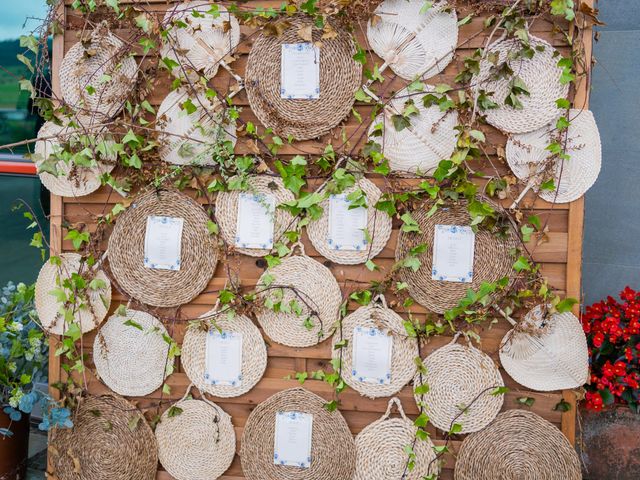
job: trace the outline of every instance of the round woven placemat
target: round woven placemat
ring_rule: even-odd
[[[245,84],[250,105],[252,110],[263,125],[284,137],[291,135],[299,141],[318,137],[328,132],[342,121],[349,113],[355,100],[354,94],[361,85],[362,65],[352,58],[356,51],[351,35],[333,22],[326,20],[338,34],[335,38],[322,38],[323,30],[314,28],[312,33],[313,43],[320,42],[320,98],[315,100],[282,99],[280,91],[281,81],[281,44],[306,43],[298,32],[313,25],[313,19],[306,17],[296,17],[285,20],[291,25],[279,36],[261,34],[256,40],[249,54],[246,72]]]
[[[293,388],[276,393],[260,404],[252,411],[247,420],[242,437],[240,456],[244,475],[250,480],[276,479],[283,480],[325,480],[352,479],[355,470],[356,452],[354,440],[346,422],[339,411],[328,412],[324,407],[325,400],[317,395],[302,388]],[[274,446],[276,413],[287,411],[293,411],[313,414],[311,456],[311,465],[305,469],[290,466],[274,464]]]
[[[206,480],[217,479],[229,468],[235,455],[236,443],[235,431],[229,415],[216,404],[208,400],[183,399],[175,404],[173,409],[167,409],[163,414],[155,432],[158,448],[158,455],[160,463],[169,474],[178,480]]]
[[[396,74],[407,80],[413,81],[417,78],[427,79],[441,72],[452,61],[458,38],[457,16],[453,7],[446,11],[449,6],[446,1],[433,2],[433,6],[423,13],[424,4],[422,0],[386,0],[375,9],[376,22],[368,21],[367,38],[372,48],[392,69]]]
[[[469,288],[477,291],[483,282],[494,282],[506,276],[512,277],[514,259],[510,252],[515,248],[517,235],[510,226],[506,239],[502,239],[485,229],[480,228],[475,235],[475,242],[473,268],[473,280],[469,283],[432,280],[433,243],[436,225],[455,225],[466,226],[471,225],[471,219],[466,207],[466,200],[442,206],[430,218],[428,214],[430,207],[426,206],[411,213],[422,233],[406,232],[400,231],[396,252],[396,261],[404,259],[411,249],[423,243],[427,244],[426,252],[418,255],[421,265],[417,272],[407,268],[400,269],[400,279],[408,284],[408,290],[412,298],[433,312],[441,314],[457,305],[460,299],[464,297]]]
[[[502,341],[499,353],[502,366],[513,379],[522,385],[533,390],[548,391],[578,388],[588,381],[589,367],[588,349],[585,335],[579,320],[570,312],[543,315],[544,310],[542,306],[537,306],[528,313],[520,324],[506,334]]]
[[[285,257],[280,264],[265,271],[259,280],[257,285],[258,297],[263,301],[281,302],[282,305],[289,306],[294,299],[301,308],[299,315],[294,312],[288,313],[281,311],[277,312],[264,306],[255,314],[266,335],[277,343],[293,347],[305,347],[315,345],[324,339],[338,318],[342,296],[340,288],[335,278],[329,269],[315,260],[305,255]],[[304,324],[307,318],[310,323],[309,328]]]
[[[444,432],[449,432],[454,424],[461,424],[461,433],[475,432],[485,427],[496,417],[503,404],[503,394],[491,395],[492,390],[505,385],[498,369],[490,357],[471,345],[465,346],[457,344],[453,341],[447,345],[436,350],[424,359],[425,373],[417,373],[414,379],[414,386],[429,385],[429,390],[426,394],[415,395],[415,400],[419,407],[423,404],[431,423]]]
[[[45,331],[51,334],[61,335],[69,328],[59,310],[63,307],[75,310],[73,322],[79,325],[80,329],[84,333],[94,329],[101,323],[106,316],[111,302],[111,284],[102,269],[90,274],[89,277],[104,281],[106,287],[94,290],[90,288],[86,289],[87,298],[78,298],[75,304],[66,305],[58,301],[56,297],[50,292],[61,288],[62,283],[76,273],[83,275],[89,273],[89,268],[78,253],[64,253],[54,258],[61,260],[59,266],[50,259],[41,267],[35,286],[35,305],[40,323]],[[67,289],[63,289],[68,298],[71,291]]]
[[[423,440],[419,439],[414,443],[417,428],[411,420],[406,417],[399,399],[394,397],[390,400],[385,414],[379,419],[364,428],[356,437],[356,469],[353,480],[388,480],[393,479],[420,480],[431,475],[438,476],[438,464],[431,439],[427,437]],[[415,456],[413,469],[408,470],[409,456],[405,448],[412,445]],[[389,418],[394,403],[396,405],[401,418]]]
[[[156,440],[150,427],[139,410],[133,405],[118,395],[104,395],[102,396],[90,396],[82,400],[72,419],[74,424],[72,429],[53,429],[49,435],[49,458],[55,477],[61,480],[103,480],[107,479],[152,480],[156,478],[158,457]]]
[[[161,307],[171,307],[188,303],[205,289],[215,270],[219,255],[215,237],[208,232],[207,224],[210,219],[201,206],[195,201],[179,192],[160,190],[144,194],[137,198],[126,211],[119,216],[109,242],[109,264],[115,279],[123,290],[132,297],[145,304]],[[178,217],[184,219],[182,238],[180,270],[158,270],[144,267],[144,248],[147,216],[161,216]]]
[[[587,110],[571,109],[567,117],[571,123],[566,132],[558,133],[554,122],[534,132],[511,136],[507,142],[506,151],[507,162],[514,173],[519,179],[533,182],[533,187],[544,200],[554,203],[567,203],[578,199],[591,188],[597,179],[601,168],[602,152],[599,131],[592,112]],[[564,160],[556,157],[549,152],[547,146],[556,141],[565,148],[565,153],[571,158]],[[539,190],[539,185],[550,179],[554,180],[554,189]]]
[[[342,320],[342,336],[338,330],[334,333],[332,343],[334,347],[332,355],[334,359],[341,359],[344,373],[343,378],[348,385],[362,395],[371,398],[389,396],[396,393],[413,378],[416,371],[416,366],[414,360],[419,354],[418,345],[416,339],[407,336],[402,317],[382,303],[375,302],[367,306],[360,307]],[[389,332],[393,339],[390,384],[377,384],[361,381],[353,374],[353,332],[355,327],[374,328]],[[347,340],[346,347],[335,349],[336,344],[342,340]]]
[[[279,177],[268,175],[254,175],[247,177],[248,189],[245,193],[270,195],[275,198],[276,204],[274,223],[274,244],[282,240],[282,236],[286,231],[295,230],[298,221],[287,211],[277,206],[295,199],[292,192],[286,188]],[[236,190],[231,190],[226,192],[220,192],[216,198],[215,216],[220,229],[220,233],[225,242],[237,252],[251,256],[260,257],[270,254],[271,249],[240,248],[235,246],[238,215],[238,201],[242,191]]]
[[[501,413],[487,428],[465,438],[458,452],[454,475],[455,480],[575,480],[581,480],[582,476],[579,458],[576,452],[559,429],[549,422],[536,414],[525,410],[513,409]]]
[[[93,352],[93,359],[99,377],[110,389],[121,395],[130,396],[146,396],[162,386],[165,376],[169,347],[163,336],[168,334],[163,324],[157,319],[146,312],[131,310],[127,310],[126,315],[122,316],[113,314],[101,328],[94,341]]]
[[[308,236],[315,249],[324,257],[336,263],[350,265],[364,263],[378,255],[386,245],[392,232],[392,218],[387,214],[375,208],[382,194],[376,185],[366,178],[360,178],[355,185],[347,189],[342,193],[347,195],[359,188],[366,194],[367,212],[367,230],[372,242],[362,250],[340,250],[332,249],[329,244],[329,229],[330,201],[328,197],[320,205],[324,210],[322,216],[317,221],[311,221],[307,227]]]
[[[548,124],[561,113],[556,104],[556,99],[567,97],[569,85],[560,83],[562,69],[556,65],[561,57],[551,45],[542,39],[529,35],[531,48],[536,52],[531,59],[525,58],[509,59],[508,64],[518,78],[526,85],[529,95],[523,94],[517,96],[523,107],[518,109],[504,103],[511,90],[511,77],[494,78],[496,65],[500,65],[506,61],[509,55],[515,54],[522,48],[518,39],[505,39],[497,41],[488,47],[488,53],[480,65],[480,70],[471,83],[488,92],[494,92],[491,98],[499,107],[484,111],[487,122],[504,132],[513,133],[531,132]],[[489,61],[493,57],[498,57],[496,62]]]
[[[213,328],[223,331],[242,333],[242,379],[239,385],[216,385],[205,382],[206,358],[206,339],[208,332],[202,328],[200,324],[194,324],[187,329],[181,348],[181,363],[189,379],[199,390],[221,398],[235,397],[243,394],[251,390],[263,376],[267,363],[267,352],[265,343],[259,330],[249,318],[244,315],[236,315],[231,319],[224,313],[218,315],[215,309],[202,316],[203,320],[208,318]]]
[[[130,55],[132,50],[110,32],[105,21],[92,32],[89,43],[78,42],[70,48],[62,60],[59,73],[61,93],[65,102],[75,111],[84,115],[104,119],[117,115],[123,107],[127,98],[134,88],[138,70],[137,62]]]

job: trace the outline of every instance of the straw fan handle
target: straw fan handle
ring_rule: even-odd
[[[408,420],[403,409],[400,399],[397,397],[392,397],[389,401],[385,414],[380,419],[384,420],[388,419],[391,413],[394,404],[395,404],[398,412],[404,421]]]

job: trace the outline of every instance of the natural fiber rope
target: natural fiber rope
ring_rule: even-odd
[[[414,396],[418,406],[424,404],[425,412],[434,426],[445,432],[449,432],[454,423],[462,425],[461,433],[475,432],[485,427],[495,418],[503,404],[503,394],[492,395],[492,389],[505,385],[498,369],[490,357],[471,345],[463,346],[455,343],[457,335],[451,343],[434,351],[423,362],[427,373],[415,374],[414,386],[428,385],[429,389],[427,393]]]
[[[75,304],[65,304],[58,302],[55,296],[50,293],[54,290],[61,288],[62,283],[71,277],[73,273],[78,273],[82,268],[82,273],[87,273],[89,269],[88,265],[82,262],[81,255],[74,253],[63,253],[56,257],[60,259],[61,265],[56,265],[50,258],[41,268],[35,286],[35,305],[40,322],[44,330],[51,334],[62,335],[69,327],[60,311],[62,307],[74,311],[73,323],[78,324],[83,334],[97,327],[106,316],[111,302],[111,285],[108,278],[102,270],[98,270],[95,274],[95,278],[103,281],[107,285],[103,288],[94,290],[90,288],[86,288],[87,299],[78,298]],[[67,297],[73,292],[64,288]]]
[[[412,232],[400,232],[396,252],[396,261],[404,259],[412,248],[425,242],[427,246],[426,251],[418,256],[422,266],[415,272],[407,268],[400,269],[400,280],[408,283],[408,290],[412,298],[433,312],[441,314],[457,305],[460,299],[464,297],[469,288],[477,291],[483,282],[494,282],[506,276],[512,277],[514,260],[511,254],[512,249],[515,248],[517,235],[511,226],[505,239],[499,238],[488,230],[480,228],[475,235],[475,243],[473,267],[473,279],[471,283],[441,281],[432,279],[433,244],[436,225],[456,225],[467,226],[471,224],[471,219],[466,207],[466,201],[460,201],[439,208],[433,216],[428,215],[429,205],[411,213],[421,230],[420,234]]]
[[[364,428],[356,437],[356,469],[353,480],[420,480],[431,475],[438,475],[438,466],[433,443],[429,437],[415,440],[417,428],[411,420],[405,416],[400,400],[395,397],[390,400],[385,414],[379,419]],[[413,444],[414,468],[407,472],[406,466],[409,460],[409,455],[404,448]],[[389,418],[394,403],[397,407],[400,418]]]
[[[185,195],[175,191],[159,190],[144,194],[136,199],[126,211],[119,216],[109,242],[109,264],[115,279],[123,290],[132,297],[145,304],[162,307],[178,306],[189,302],[204,290],[213,275],[219,256],[215,237],[209,233],[207,225],[209,217],[199,204]],[[158,270],[144,267],[144,248],[146,229],[147,216],[166,216],[184,218],[183,226],[180,270]]]
[[[332,355],[334,359],[342,359],[343,380],[352,388],[367,397],[372,398],[391,396],[401,390],[413,377],[416,371],[415,359],[419,354],[417,339],[407,336],[402,317],[385,305],[377,302],[361,307],[347,316],[342,321],[342,336],[338,330],[334,334],[332,342]],[[360,381],[351,374],[353,367],[353,331],[355,327],[374,328],[384,331],[388,331],[393,340],[391,368],[391,381],[387,384],[376,384]],[[342,340],[347,340],[346,347],[336,348],[336,344]]]
[[[325,199],[320,205],[323,209],[323,214],[318,220],[310,222],[307,228],[309,238],[315,249],[323,256],[336,263],[350,265],[364,263],[378,255],[385,247],[390,237],[392,229],[392,218],[387,214],[375,208],[382,194],[379,188],[367,178],[360,178],[355,185],[347,189],[342,193],[347,195],[359,188],[366,194],[367,212],[367,230],[371,240],[371,245],[367,244],[362,250],[337,250],[330,248],[328,241],[329,237],[329,212],[330,198]]]
[[[295,200],[292,192],[286,188],[279,177],[267,175],[254,175],[247,178],[248,189],[246,193],[270,195],[276,199],[276,206],[274,222],[274,244],[282,239],[283,234],[289,230],[295,230],[297,223],[289,212],[277,206]],[[250,256],[261,257],[269,254],[271,249],[255,249],[235,247],[238,213],[238,204],[241,191],[232,190],[227,192],[220,192],[217,197],[215,208],[215,216],[220,229],[220,233],[225,242],[237,252]]]
[[[245,84],[251,109],[265,127],[272,128],[275,133],[284,137],[291,135],[299,141],[318,137],[328,132],[342,121],[349,113],[355,100],[354,94],[361,85],[362,65],[354,61],[355,47],[351,35],[333,22],[325,20],[339,34],[334,38],[321,38],[324,32],[314,26],[312,34],[313,43],[320,42],[320,98],[315,100],[282,99],[280,91],[281,61],[281,45],[285,44],[305,42],[299,34],[299,30],[313,25],[313,19],[306,17],[297,17],[286,19],[290,26],[279,36],[261,34],[256,40],[249,54],[246,72]]]
[[[113,314],[101,328],[94,341],[93,352],[93,360],[99,377],[110,389],[121,395],[142,397],[149,394],[161,387],[165,377],[165,371],[169,349],[169,345],[163,336],[168,336],[167,330],[159,320],[146,312],[131,310],[127,310],[124,316]],[[126,326],[125,322],[134,323]]]
[[[248,417],[243,433],[240,454],[243,472],[248,480],[278,479],[283,480],[347,480],[353,477],[355,467],[356,455],[354,440],[346,422],[338,410],[331,412],[324,408],[325,400],[317,395],[302,388],[294,388],[278,392],[257,406]],[[276,413],[285,411],[294,411],[313,414],[311,457],[311,465],[306,469],[281,465],[274,465],[274,446]]]
[[[158,460],[156,440],[142,413],[133,405],[118,395],[104,395],[102,396],[90,396],[82,400],[73,418],[74,428],[51,430],[49,438],[49,458],[55,477],[61,480],[104,480],[108,479],[155,480]]]
[[[458,453],[454,475],[455,480],[582,480],[580,463],[577,453],[564,436],[554,425],[534,413],[524,410],[515,409],[502,412],[486,429],[465,438]]]

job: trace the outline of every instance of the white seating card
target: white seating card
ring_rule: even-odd
[[[265,194],[240,193],[238,201],[237,222],[235,245],[240,248],[257,249],[270,249],[273,247],[274,235],[275,211],[276,200],[273,195]]]
[[[473,279],[473,270],[475,235],[471,227],[466,226],[446,225],[436,225],[435,230],[433,252],[433,256],[432,279],[441,281],[471,283]]]
[[[328,242],[329,246],[332,250],[354,250],[358,251],[362,250],[367,246],[367,242],[364,230],[367,228],[368,212],[367,208],[361,207],[349,209],[351,203],[347,198],[346,194],[331,195],[329,199],[329,216],[328,220],[329,224]]]
[[[318,99],[320,94],[320,70],[319,66],[320,58],[320,49],[316,46],[310,43],[297,43],[295,44],[282,44],[281,55],[281,98],[288,99]]]
[[[144,250],[144,266],[147,268],[169,270],[180,270],[182,233],[184,221],[184,218],[179,218],[160,216],[148,216],[146,226]]]
[[[219,331],[215,329],[211,329],[208,333],[206,339],[205,364],[205,382],[214,385],[221,385],[238,386],[242,384],[242,333],[237,332]]]
[[[313,414],[292,411],[290,412],[277,412],[276,415],[274,448],[274,464],[279,465],[283,465],[294,466],[302,468],[309,468],[311,461]]]
[[[353,332],[352,347],[352,376],[361,382],[381,384],[389,384],[391,381],[391,369],[393,338],[385,331],[370,327],[355,327]]]

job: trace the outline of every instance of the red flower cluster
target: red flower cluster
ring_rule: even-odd
[[[582,317],[582,325],[587,337],[591,370],[591,382],[587,385],[586,404],[587,409],[601,410],[603,406],[618,403],[628,404],[634,411],[638,411],[640,391],[640,367],[639,363],[640,351],[640,293],[627,286],[620,294],[621,302],[611,297],[586,308],[586,312]]]

